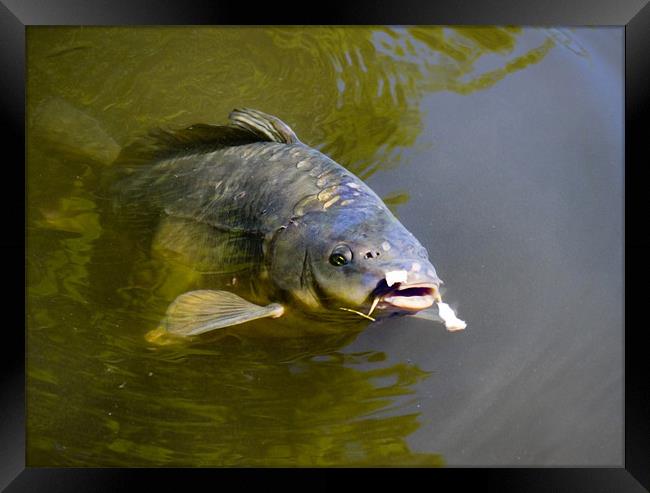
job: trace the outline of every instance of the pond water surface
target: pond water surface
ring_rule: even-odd
[[[623,444],[623,248],[623,29],[555,29],[414,27],[410,28],[29,28],[28,32],[27,297],[27,464],[31,466],[159,466],[622,465]],[[288,121],[302,141],[322,151],[367,181],[425,247],[445,284],[444,297],[468,324],[466,331],[449,333],[440,324],[413,319],[389,320],[360,332],[341,332],[317,337],[204,339],[184,344],[159,344],[146,337],[164,314],[168,301],[181,293],[185,275],[153,261],[146,250],[123,248],[118,230],[102,216],[100,182],[103,170],[119,148],[153,127],[225,122],[231,109],[244,106],[259,109]]]

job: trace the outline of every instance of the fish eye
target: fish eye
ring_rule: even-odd
[[[337,245],[334,249],[330,255],[329,260],[330,263],[335,266],[342,266],[348,264],[352,259],[352,252],[348,246],[344,245]]]

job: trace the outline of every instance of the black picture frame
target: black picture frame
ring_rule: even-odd
[[[161,482],[168,487],[191,487],[187,480],[202,478],[219,488],[225,478],[251,489],[275,480],[283,485],[295,471],[259,470],[252,474],[250,470],[194,469],[186,470],[25,468],[25,350],[24,315],[25,293],[16,287],[25,284],[25,265],[8,259],[10,254],[21,255],[25,250],[25,216],[15,212],[25,185],[25,27],[33,25],[303,24],[483,24],[593,26],[625,26],[625,213],[634,219],[625,223],[625,280],[625,466],[617,468],[420,469],[407,471],[409,481],[425,480],[428,488],[447,484],[460,491],[470,482],[479,481],[482,488],[504,491],[645,492],[650,486],[650,387],[646,379],[648,362],[643,341],[643,288],[628,289],[634,278],[644,281],[649,268],[645,255],[650,249],[650,237],[644,229],[647,198],[644,170],[649,166],[643,146],[648,113],[650,10],[646,0],[579,0],[448,2],[428,3],[411,0],[328,4],[326,8],[297,10],[284,4],[255,5],[223,1],[148,0],[2,0],[0,7],[0,114],[2,118],[3,153],[6,157],[3,168],[2,215],[5,225],[0,244],[5,255],[5,315],[3,331],[0,430],[0,487],[9,492],[108,491],[154,488]],[[301,486],[327,488],[345,486],[352,474],[350,470],[301,471]],[[386,481],[389,470],[373,470],[365,480]]]

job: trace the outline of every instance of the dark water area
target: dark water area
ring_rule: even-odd
[[[306,466],[622,465],[623,452],[623,30],[619,28],[541,29],[517,28],[28,28],[27,295],[27,465],[36,466]],[[388,320],[359,332],[337,327],[319,336],[272,337],[274,321],[264,321],[232,335],[173,344],[150,337],[170,303],[197,275],[153,257],[148,249],[122,240],[123,231],[102,214],[107,200],[99,184],[117,150],[152,127],[225,122],[230,110],[244,105],[276,115],[291,125],[303,142],[322,151],[366,181],[423,244],[444,283],[443,297],[469,325],[464,332],[447,332],[442,324],[414,319]],[[141,230],[142,239],[153,234],[153,226]]]

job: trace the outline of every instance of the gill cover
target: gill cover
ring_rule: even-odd
[[[307,306],[315,308],[320,305],[316,286],[312,275],[310,249],[310,239],[315,237],[313,229],[303,215],[303,218],[291,219],[289,223],[278,230],[269,241],[266,254],[267,262],[267,269],[276,286],[289,293],[295,298]]]

